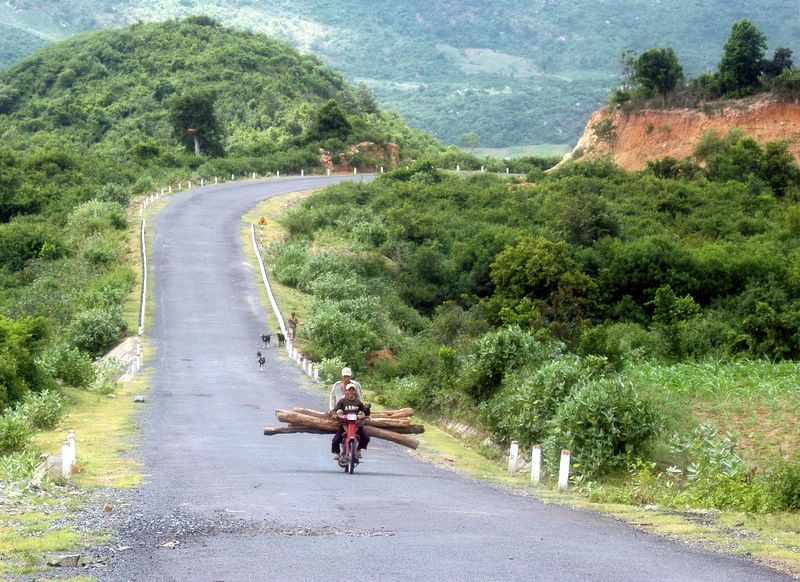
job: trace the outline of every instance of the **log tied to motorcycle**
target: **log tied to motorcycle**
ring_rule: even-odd
[[[424,425],[411,424],[411,418],[414,412],[410,407],[401,409],[373,412],[370,416],[363,420],[364,429],[371,437],[386,440],[414,449],[418,448],[419,440],[410,435],[424,433]],[[277,434],[297,433],[332,434],[339,430],[338,421],[323,412],[301,407],[294,407],[291,411],[279,409],[275,412],[277,420],[288,424],[284,427],[265,427],[264,435],[271,436]]]

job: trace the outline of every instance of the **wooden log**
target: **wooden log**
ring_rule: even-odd
[[[329,430],[312,428],[304,426],[297,426],[292,425],[285,427],[265,427],[263,435],[271,436],[276,434],[299,433],[322,434],[334,434],[336,430]]]
[[[421,434],[425,432],[423,425],[416,424],[418,425],[412,425],[400,427],[395,427],[387,430],[400,434]]]
[[[290,411],[280,410],[276,411],[276,416],[280,421],[295,424],[314,426],[319,426],[320,423],[337,422],[335,418],[320,412],[297,407]],[[404,427],[410,425],[410,418],[379,418],[367,417],[364,422],[365,426],[369,425],[381,428],[387,428]]]
[[[300,407],[293,407],[292,411],[298,413],[316,417],[319,418],[330,418],[326,412],[322,412],[311,409]]]
[[[413,437],[395,432],[391,430],[378,428],[371,426],[365,426],[365,431],[372,437],[390,441],[413,449],[417,448],[419,444],[419,440]]]
[[[374,411],[370,414],[372,418],[382,418],[399,419],[410,418],[414,413],[413,409],[409,408],[404,409],[380,411]],[[329,418],[326,412],[323,412],[301,407],[293,407],[292,411],[320,418]]]
[[[307,428],[320,430],[329,433],[335,432],[338,428],[338,421],[331,419],[325,419],[295,412],[277,409],[275,414],[278,420],[291,424],[291,428]],[[418,447],[419,442],[416,438],[388,429],[381,428],[374,426],[365,426],[366,433],[374,437],[392,442],[415,449]]]
[[[364,424],[383,428],[392,428],[409,426],[411,423],[409,418],[383,418],[370,416],[365,419]]]
[[[414,408],[402,408],[404,409],[389,410],[376,412],[373,414],[380,415],[385,415],[394,418],[411,417],[414,413]]]
[[[296,425],[303,425],[315,428],[336,430],[338,427],[338,422],[332,418],[321,418],[296,412],[277,409],[275,414],[279,421],[289,423]]]

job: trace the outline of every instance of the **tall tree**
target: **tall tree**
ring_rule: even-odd
[[[353,128],[344,111],[336,100],[331,99],[324,103],[319,110],[311,128],[309,130],[308,136],[310,140],[323,140],[331,138],[336,138],[344,141],[352,132]]]
[[[775,77],[779,75],[785,70],[793,68],[792,50],[781,46],[774,51],[772,60],[766,60],[763,64],[763,72],[770,77]]]
[[[722,59],[718,65],[718,76],[723,94],[734,96],[747,94],[753,91],[758,85],[758,78],[762,70],[765,51],[767,47],[767,38],[749,19],[743,19],[733,24],[731,35],[724,46]]]
[[[220,155],[224,152],[220,142],[220,131],[215,112],[214,105],[216,96],[212,91],[202,90],[176,97],[172,102],[169,113],[170,121],[173,127],[174,134],[187,148],[198,156],[202,153],[209,155]]]
[[[646,51],[635,61],[634,68],[633,80],[640,85],[646,96],[660,95],[663,101],[683,77],[683,70],[673,49],[668,47],[666,48],[653,48]]]

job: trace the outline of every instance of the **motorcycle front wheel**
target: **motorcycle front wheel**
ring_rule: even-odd
[[[348,456],[348,465],[347,469],[349,474],[353,474],[357,459],[357,447],[355,442],[351,442],[349,447]]]

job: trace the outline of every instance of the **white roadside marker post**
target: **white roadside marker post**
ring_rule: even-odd
[[[559,491],[564,492],[567,490],[568,486],[570,463],[570,457],[571,455],[569,450],[562,450],[561,454],[559,472],[559,478],[558,487]]]
[[[512,441],[510,447],[509,457],[508,464],[508,474],[515,474],[517,466],[519,447],[518,441]]]
[[[537,445],[532,448],[531,471],[531,479],[534,485],[538,485],[540,481],[541,463],[541,447]]]

